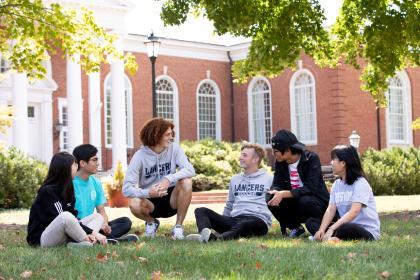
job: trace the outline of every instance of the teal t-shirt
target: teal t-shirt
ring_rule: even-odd
[[[73,181],[76,201],[75,208],[78,212],[78,218],[81,219],[94,213],[95,208],[106,203],[106,199],[104,193],[101,182],[93,176],[89,176],[88,180],[84,180],[77,176],[73,179]]]

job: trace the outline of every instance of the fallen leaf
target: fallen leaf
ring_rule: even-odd
[[[349,253],[345,256],[349,259],[351,260],[358,254],[356,253],[350,252],[352,253]]]
[[[142,257],[138,257],[139,262],[142,263],[147,263],[148,262],[147,258]]]
[[[142,231],[138,230],[134,232],[135,235],[140,236],[142,235]]]
[[[124,266],[124,262],[122,261],[117,261],[116,264],[122,267]]]
[[[98,253],[96,257],[96,260],[100,262],[104,262],[108,260],[108,259],[107,255],[103,255],[102,253]]]
[[[113,257],[111,258],[118,258],[119,255],[115,252],[117,251],[113,251],[111,256]]]
[[[1,276],[0,275],[0,280],[6,280],[6,278],[5,278]]]
[[[167,274],[169,275],[167,276],[172,277],[177,277],[178,276],[179,277],[183,275],[183,273],[175,271],[173,271]]]
[[[390,276],[390,272],[386,271],[384,271],[380,273],[379,276],[384,279],[388,279]]]
[[[368,257],[369,253],[370,252],[366,251],[361,254],[366,257],[367,255]]]
[[[241,239],[238,239],[238,243],[245,243],[246,241],[247,240],[243,238],[239,238]]]
[[[137,270],[136,269],[135,275],[138,276],[139,275],[139,271]]]
[[[79,279],[82,280],[86,280],[86,277],[82,274]]]
[[[141,242],[141,243],[136,244],[136,249],[138,250],[142,249],[142,248],[145,244],[145,242]]]
[[[268,249],[268,245],[263,243],[259,245],[260,248],[264,250]]]
[[[262,263],[261,263],[257,261],[255,264],[255,268],[257,269],[261,269],[262,267]]]
[[[33,271],[26,271],[22,272],[20,276],[21,276],[21,277],[26,279],[31,277],[33,273],[31,272]]]
[[[2,244],[0,244],[0,250],[4,250],[4,245]]]
[[[152,273],[151,280],[159,280],[163,278],[163,273],[160,271],[155,271]]]

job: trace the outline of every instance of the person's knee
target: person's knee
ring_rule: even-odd
[[[180,180],[179,180],[177,184],[180,186],[182,191],[185,192],[192,192],[192,179],[190,178],[185,178]]]
[[[78,222],[77,218],[71,213],[67,211],[65,211],[61,213],[57,216],[63,223],[73,223]]]
[[[101,214],[97,213],[93,213],[92,215],[94,220],[100,222],[98,223],[102,223],[103,225],[104,221],[104,218]]]
[[[199,216],[200,216],[204,215],[207,209],[208,208],[202,207],[198,207],[200,208],[196,208],[194,212],[196,217]]]

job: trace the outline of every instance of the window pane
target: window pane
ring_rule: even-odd
[[[203,83],[200,87],[198,91],[198,120],[199,134],[198,136],[199,140],[209,138],[216,139],[216,92],[213,86],[209,83]]]
[[[251,95],[252,113],[252,117],[253,133],[254,137],[253,141],[260,144],[271,144],[271,112],[270,110],[271,106],[270,93],[268,84],[263,80],[258,80],[254,85],[252,89]]]
[[[307,141],[316,141],[315,120],[315,110],[314,89],[314,85],[312,79],[307,73],[303,73],[298,76],[294,83],[293,87],[295,106],[294,106],[296,126],[296,135],[299,140],[304,142]]]

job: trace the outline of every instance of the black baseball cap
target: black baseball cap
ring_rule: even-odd
[[[278,150],[284,150],[288,149],[292,147],[299,150],[303,150],[305,149],[305,145],[303,143],[299,142],[296,136],[291,132],[287,130],[283,129],[277,132],[275,136],[272,137],[272,148]]]

